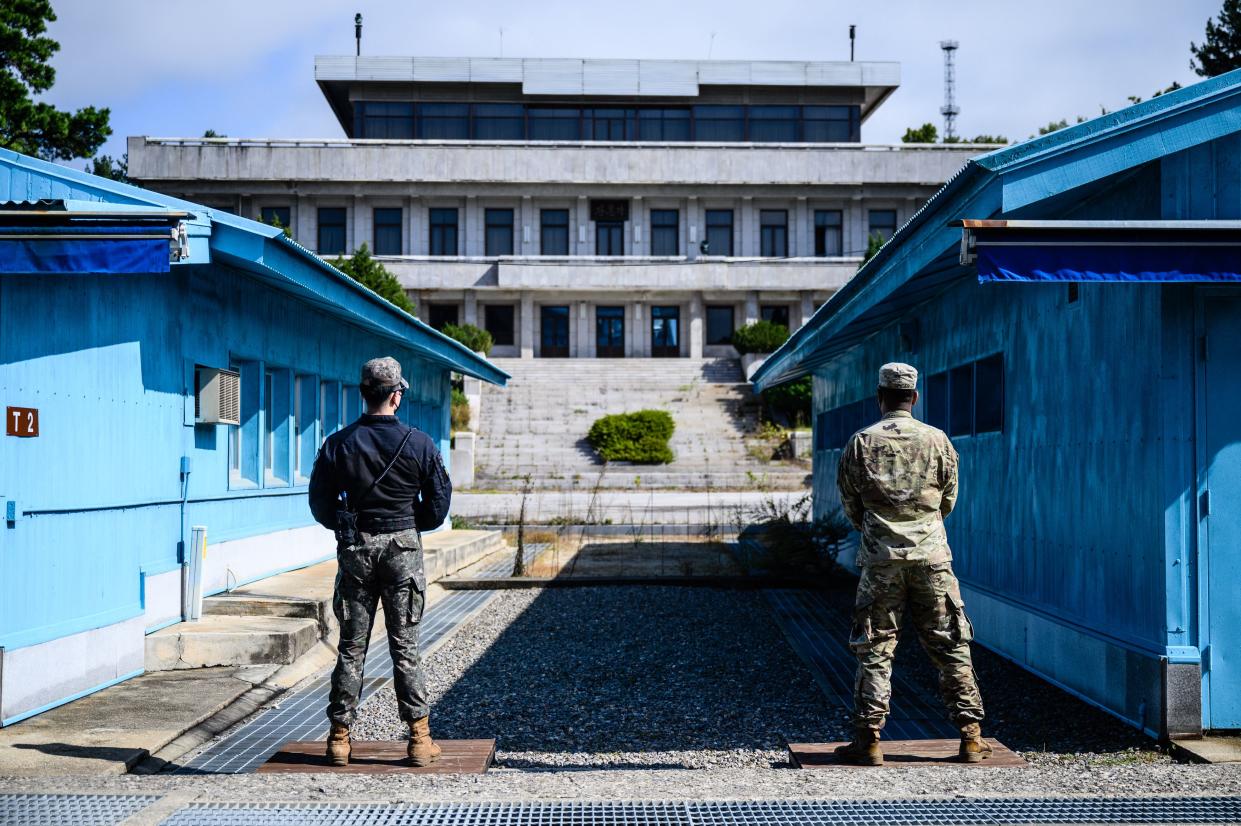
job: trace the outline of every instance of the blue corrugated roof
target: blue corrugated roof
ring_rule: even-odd
[[[1003,214],[1150,161],[1241,130],[1241,70],[1237,70],[1094,119],[971,159],[894,234],[873,258],[758,369],[752,381],[759,390],[805,375],[812,367],[881,328],[969,271],[954,263],[961,230],[948,227],[949,222],[963,218],[985,218]]]
[[[399,341],[445,367],[496,384],[506,384],[508,374],[458,342],[442,334],[387,301],[287,237],[278,228],[198,204],[26,156],[0,148],[0,200],[24,201],[59,198],[78,210],[106,204],[110,209],[119,204],[172,207],[194,214],[187,222],[190,228],[191,263],[207,263],[203,248],[208,244],[214,257],[294,291],[332,314]]]

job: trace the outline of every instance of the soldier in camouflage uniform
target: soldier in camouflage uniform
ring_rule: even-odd
[[[335,531],[344,502],[356,514],[357,542],[337,542],[338,569],[333,606],[341,631],[327,714],[331,724],[326,755],[335,766],[348,765],[351,750],[349,729],[356,718],[368,645],[378,605],[382,602],[393,668],[394,686],[400,718],[410,726],[408,756],[413,766],[426,766],[440,759],[440,747],[431,740],[426,685],[418,648],[418,630],[425,604],[426,583],[420,531],[439,527],[447,514],[452,488],[435,443],[424,433],[404,424],[395,416],[408,385],[395,358],[372,359],[363,366],[360,389],[369,411],[355,422],[327,438],[314,465],[309,492],[311,509],[318,522]]]
[[[855,737],[851,743],[836,749],[842,761],[864,765],[883,765],[879,736],[889,710],[892,664],[903,613],[908,603],[921,644],[938,670],[941,695],[961,733],[960,760],[975,763],[991,755],[991,748],[981,737],[982,704],[969,649],[972,630],[951,564],[952,558],[943,523],[957,498],[958,456],[946,433],[911,417],[916,398],[917,371],[910,365],[890,362],[880,369],[878,396],[882,420],[854,434],[841,454],[837,480],[844,512],[862,537],[857,559],[860,572],[850,644],[859,661],[855,685]]]

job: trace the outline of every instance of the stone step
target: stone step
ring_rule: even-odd
[[[148,635],[145,642],[145,669],[155,671],[233,665],[290,664],[313,647],[320,639],[320,623],[316,618],[216,615],[205,615],[196,622],[182,622]]]

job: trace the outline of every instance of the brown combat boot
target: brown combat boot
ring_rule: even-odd
[[[961,737],[959,753],[959,761],[967,763],[977,763],[992,756],[993,748],[981,737],[981,728],[979,723],[970,723],[960,727]]]
[[[879,729],[863,728],[857,728],[851,742],[836,748],[835,752],[840,762],[852,765],[867,766],[881,766],[885,763],[883,753],[879,744],[880,734]]]
[[[351,755],[350,731],[347,726],[337,723],[332,723],[330,732],[327,742],[326,754],[332,766],[347,766]]]
[[[439,760],[442,752],[441,748],[432,740],[429,727],[429,717],[424,717],[410,722],[410,739],[408,745],[408,755],[411,765],[415,767],[426,767]]]

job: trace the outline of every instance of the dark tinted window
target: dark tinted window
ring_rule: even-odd
[[[761,255],[765,257],[788,257],[788,228],[787,224],[788,214],[786,210],[760,210],[760,229]]]
[[[809,142],[860,142],[860,109],[856,106],[803,106],[802,140]]]
[[[525,127],[524,106],[520,104],[475,104],[473,110],[473,137],[480,140],[522,140],[525,136]]]
[[[814,214],[815,220],[814,235],[815,253],[816,257],[836,257],[842,255],[842,212],[838,210],[816,210]]]
[[[868,235],[879,235],[885,242],[896,232],[896,210],[870,210],[868,218]]]
[[[730,305],[707,305],[706,310],[706,343],[712,345],[727,345],[731,343],[731,338],[735,328],[735,308]]]
[[[701,105],[693,107],[696,141],[743,141],[745,137],[745,127],[744,108],[740,106]]]
[[[756,105],[749,108],[749,140],[755,142],[796,142],[799,138],[799,124],[800,108],[796,106],[780,106]]]
[[[414,107],[413,103],[361,101],[355,104],[355,137],[369,139],[411,139],[415,136],[414,123]]]
[[[532,140],[580,140],[580,114],[577,108],[532,108],[527,111],[529,136]]]
[[[284,227],[291,227],[291,208],[287,206],[267,206],[260,209],[260,217],[262,222],[269,225]]]
[[[598,141],[622,141],[634,139],[636,128],[636,110],[624,109],[587,108],[582,111],[582,127],[584,139]]]
[[[373,252],[377,255],[400,255],[402,251],[402,208],[376,208],[373,213],[374,227]]]
[[[653,209],[650,214],[651,230],[651,254],[658,256],[674,256],[679,255],[679,211],[674,209]]]
[[[485,255],[490,256],[512,255],[514,251],[514,226],[513,209],[485,209]]]
[[[708,246],[706,254],[714,256],[730,256],[734,255],[733,246],[733,210],[706,210],[706,228],[705,239]]]
[[[540,213],[540,255],[569,255],[569,220],[568,209],[542,209]]]
[[[974,380],[974,425],[976,433],[997,432],[1003,430],[1004,406],[1004,367],[1002,354],[997,354],[976,362]]]
[[[761,318],[772,323],[781,325],[790,330],[790,314],[788,305],[761,305],[760,310]]]
[[[949,427],[947,432],[951,436],[966,436],[972,434],[973,420],[973,363],[954,368],[950,371],[949,408]]]
[[[644,109],[638,111],[638,140],[647,141],[690,141],[690,113],[688,109]]]
[[[596,226],[596,249],[595,254],[601,256],[624,256],[623,241],[623,222],[617,221],[597,221]]]
[[[424,103],[418,105],[418,129],[419,137],[425,139],[447,139],[464,140],[469,138],[469,105],[462,103]]]
[[[511,346],[515,343],[514,330],[515,309],[513,305],[484,305],[484,328],[492,335],[494,344],[501,346]]]
[[[458,306],[454,304],[430,303],[429,308],[429,321],[430,325],[437,330],[442,330],[445,325],[450,324],[456,325],[458,322]]]
[[[947,432],[949,423],[948,373],[946,371],[931,375],[926,381],[924,406],[927,423],[935,427]]]
[[[456,256],[458,252],[457,230],[458,226],[458,210],[454,208],[431,208],[429,221],[430,229],[430,256]]]
[[[342,208],[319,208],[318,213],[318,226],[317,251],[321,254],[344,254],[346,249],[346,210]]]

